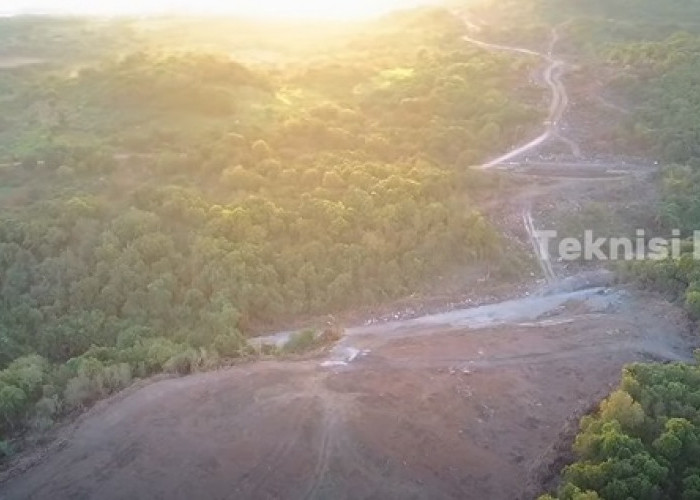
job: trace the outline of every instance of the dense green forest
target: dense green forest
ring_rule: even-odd
[[[574,446],[577,461],[565,469],[562,484],[556,496],[543,496],[542,500],[557,498],[564,500],[621,500],[632,499],[639,500],[663,498],[685,500],[700,499],[700,369],[697,365],[679,364],[636,364],[625,368],[619,389],[603,402],[596,414],[584,418]]]
[[[246,337],[254,328],[410,295],[423,284],[457,267],[489,262],[508,275],[524,268],[470,200],[492,181],[467,168],[524,137],[541,122],[542,91],[527,86],[527,76],[538,60],[487,52],[462,42],[462,22],[444,10],[420,10],[390,16],[366,28],[355,27],[313,56],[268,65],[230,58],[228,45],[207,51],[153,42],[153,30],[139,33],[137,24],[121,23],[98,35],[88,21],[81,27],[92,47],[66,62],[46,51],[36,55],[31,41],[37,32],[54,34],[58,47],[77,43],[69,34],[55,35],[68,20],[2,20],[18,54],[41,56],[46,62],[1,68],[0,99],[5,110],[0,128],[0,432],[6,436],[30,426],[46,427],[60,414],[80,408],[138,378],[163,371],[182,373],[217,366],[223,359],[249,355]]]
[[[700,150],[698,146],[700,137],[700,98],[697,76],[700,65],[700,37],[684,32],[678,32],[661,41],[622,43],[611,47],[606,55],[609,63],[621,68],[626,68],[625,73],[613,85],[618,92],[625,92],[629,101],[638,104],[637,110],[626,122],[621,135],[628,148],[648,152],[668,163],[678,163],[700,168]]]

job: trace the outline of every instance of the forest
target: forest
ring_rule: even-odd
[[[445,10],[419,10],[386,17],[368,28],[348,30],[322,53],[271,64],[230,57],[231,43],[244,50],[251,41],[198,38],[217,48],[177,47],[167,52],[151,31],[124,20],[102,29],[88,23],[81,27],[89,46],[64,59],[50,52],[38,54],[45,62],[1,68],[0,99],[7,112],[0,126],[0,436],[14,436],[28,428],[46,428],[56,420],[130,384],[132,380],[164,371],[183,374],[215,367],[229,360],[254,354],[246,340],[251,333],[299,319],[387,301],[414,293],[421,285],[457,267],[491,262],[504,276],[523,272],[522,259],[475,208],[472,198],[495,181],[469,169],[492,153],[519,141],[542,120],[542,90],[528,85],[527,74],[538,61],[487,52],[463,43],[461,22]],[[16,54],[32,54],[34,32],[53,39],[55,52],[75,46],[64,20],[22,19],[0,20]]]
[[[679,164],[690,165],[696,168],[700,166],[700,150],[697,145],[700,134],[700,121],[698,113],[700,109],[700,96],[697,90],[697,74],[700,67],[700,36],[685,32],[677,32],[660,41],[646,41],[616,44],[608,50],[607,59],[610,64],[629,69],[614,85],[619,89],[625,91],[631,101],[640,104],[633,116],[625,123],[621,135],[629,148],[647,152],[669,164]]]
[[[619,388],[603,401],[596,413],[583,419],[574,445],[577,461],[564,469],[562,484],[555,496],[544,495],[540,500],[590,500],[601,499],[612,500],[669,498],[683,500],[694,500],[700,497],[700,369],[697,365],[679,364],[635,364],[625,368]]]

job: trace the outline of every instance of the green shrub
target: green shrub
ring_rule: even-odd
[[[239,357],[247,345],[247,341],[237,331],[236,333],[225,335],[220,335],[215,338],[214,343],[214,347],[220,356],[231,358]]]
[[[27,409],[27,396],[21,389],[12,385],[2,385],[0,388],[0,417],[3,420],[5,428],[14,429],[23,419]]]
[[[686,307],[689,313],[695,318],[700,318],[700,291],[693,291],[695,290],[686,292]]]
[[[148,374],[157,373],[163,371],[166,363],[171,359],[186,349],[184,346],[175,343],[167,339],[161,338],[148,339],[140,343],[134,348],[134,352],[140,357],[139,361],[143,361]]]
[[[0,381],[20,388],[24,393],[26,397],[31,399],[40,397],[43,385],[46,380],[49,369],[49,364],[45,359],[37,355],[33,355],[19,358],[11,363],[7,368],[0,373]]]
[[[195,371],[198,364],[198,356],[196,351],[190,348],[189,350],[176,354],[163,364],[163,370],[168,373],[183,375],[187,375]]]
[[[283,353],[297,354],[312,350],[317,344],[317,338],[315,330],[303,330],[303,331],[292,334],[289,339],[284,345],[282,349]]]
[[[87,375],[81,374],[69,380],[63,395],[67,409],[72,410],[78,409],[87,406],[104,395],[102,387],[100,382],[90,379]]]
[[[104,382],[104,386],[107,391],[111,393],[116,392],[129,386],[132,382],[132,369],[130,365],[126,363],[121,363],[112,365],[105,368],[103,374]]]
[[[5,440],[0,440],[0,458],[6,458],[12,456],[13,452],[12,448],[9,442]]]

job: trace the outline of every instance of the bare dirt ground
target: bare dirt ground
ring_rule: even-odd
[[[527,489],[550,468],[551,450],[571,416],[584,414],[618,382],[621,366],[634,360],[686,360],[690,353],[685,321],[672,306],[650,297],[633,297],[624,293],[608,301],[572,300],[535,320],[473,329],[451,326],[419,327],[404,324],[402,334],[385,337],[369,332],[350,339],[353,344],[372,349],[347,366],[322,367],[322,359],[257,363],[217,372],[159,381],[104,402],[63,432],[58,446],[38,465],[2,484],[2,499],[251,498],[349,498],[461,498],[508,499],[527,498]]]

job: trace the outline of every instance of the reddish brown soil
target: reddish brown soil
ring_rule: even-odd
[[[261,362],[217,372],[155,382],[102,403],[64,432],[62,441],[38,465],[0,485],[2,499],[89,499],[180,498],[323,499],[452,498],[505,499],[527,498],[533,480],[549,467],[550,451],[570,416],[584,413],[616,384],[623,364],[642,359],[685,359],[689,352],[685,321],[672,307],[652,298],[631,296],[612,310],[594,313],[581,304],[571,304],[556,315],[538,322],[477,330],[407,331],[406,337],[393,333],[390,341],[376,340],[372,352],[346,367],[331,369],[320,367],[322,359]]]

